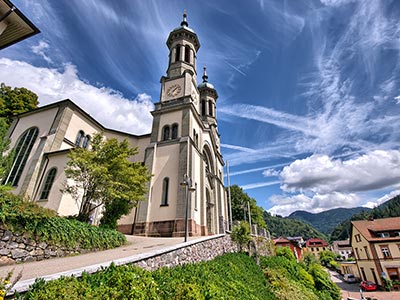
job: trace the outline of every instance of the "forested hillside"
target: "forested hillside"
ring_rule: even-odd
[[[396,217],[400,216],[400,195],[399,195],[367,212],[362,212],[354,215],[349,219],[339,224],[332,232],[331,237],[331,241],[338,240],[343,240],[348,238],[349,236],[351,225],[351,221],[356,220],[365,220],[371,217],[375,219],[392,217]]]
[[[368,211],[371,209],[360,207],[354,208],[338,208],[325,211],[318,213],[312,213],[305,211],[296,211],[289,215],[288,218],[296,219],[310,224],[316,229],[321,232],[327,235],[331,233],[334,228],[344,221],[352,217],[353,215],[361,213],[363,211]]]
[[[278,216],[273,216],[267,212],[265,210],[263,216],[271,235],[274,237],[285,236],[285,237],[290,236],[301,236],[305,239],[313,237],[318,237],[324,239],[328,237],[320,232],[310,225],[301,221],[295,219],[285,218]]]

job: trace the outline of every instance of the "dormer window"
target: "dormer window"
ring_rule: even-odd
[[[390,236],[389,232],[381,232],[377,234],[379,238],[380,237],[382,238],[386,238],[390,237]]]

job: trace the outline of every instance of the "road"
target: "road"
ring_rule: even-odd
[[[350,284],[343,281],[342,276],[335,272],[329,271],[331,278],[341,290],[342,294],[342,300],[353,299],[362,299],[362,294],[364,297],[364,299],[389,300],[400,300],[400,292],[388,292],[380,291],[366,292],[360,293],[359,284],[355,283]]]

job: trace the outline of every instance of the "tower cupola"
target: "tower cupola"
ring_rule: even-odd
[[[168,38],[166,43],[170,51],[169,56],[169,64],[167,72],[167,76],[171,78],[183,75],[184,71],[189,70],[195,77],[196,73],[196,60],[197,52],[200,47],[200,43],[196,34],[189,26],[187,19],[187,14],[185,10],[180,26],[171,31]]]

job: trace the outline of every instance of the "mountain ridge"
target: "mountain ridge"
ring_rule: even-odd
[[[322,233],[328,235],[341,223],[350,218],[354,215],[363,212],[368,212],[372,209],[363,207],[356,207],[352,208],[337,208],[328,210],[318,213],[313,213],[302,210],[296,211],[290,214],[287,218],[299,220],[309,224]]]

